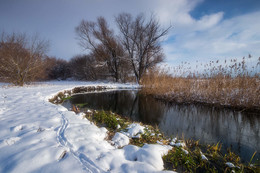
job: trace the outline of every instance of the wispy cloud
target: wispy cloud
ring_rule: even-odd
[[[202,1],[193,1],[192,5],[189,0],[170,1],[162,7],[158,6],[158,11],[163,11],[162,13],[158,13],[163,22],[171,21],[173,28],[168,39],[170,39],[164,43],[164,49],[166,53],[167,61],[171,64],[178,63],[182,61],[191,61],[191,62],[217,59],[221,59],[247,56],[249,53],[255,57],[260,56],[260,18],[259,20],[260,12],[255,12],[233,17],[226,19],[224,12],[220,11],[216,13],[205,15],[198,19],[193,18],[189,13]],[[171,6],[178,4],[178,10],[171,10]],[[166,16],[166,19],[162,19]]]
[[[163,45],[167,57],[166,61],[170,64],[175,64],[184,61],[208,60],[214,58],[218,59],[247,56],[249,52],[254,56],[260,56],[260,11],[241,13],[240,16],[230,16],[226,17],[225,11],[220,11],[214,10],[214,13],[199,13],[201,16],[192,16],[193,12],[205,2],[205,0],[133,0],[129,1],[115,0],[100,0],[96,1],[88,0],[66,0],[62,3],[58,0],[34,1],[32,2],[28,0],[23,2],[9,1],[5,0],[0,2],[0,31],[18,31],[30,33],[38,33],[51,41],[50,55],[68,59],[77,54],[83,53],[81,48],[78,45],[75,36],[74,29],[82,19],[91,20],[96,20],[96,17],[101,16],[106,17],[112,28],[116,29],[116,25],[114,22],[114,16],[121,12],[128,12],[134,15],[142,12],[148,15],[152,13],[156,14],[164,27],[172,25],[173,27]],[[207,6],[209,9],[215,7]]]

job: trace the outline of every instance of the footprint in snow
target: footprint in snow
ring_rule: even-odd
[[[46,131],[45,130],[45,129],[40,127],[37,129],[38,134],[40,132]]]
[[[20,125],[12,127],[11,126],[10,130],[16,132],[23,130],[25,127],[26,126]]]
[[[6,113],[6,108],[0,108],[0,114],[4,114],[5,111]]]
[[[5,141],[3,142],[10,146],[11,145],[12,145],[19,141],[21,138],[17,137],[12,137],[8,139],[3,140]]]

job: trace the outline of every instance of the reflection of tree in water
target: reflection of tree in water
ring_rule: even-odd
[[[260,125],[260,118],[258,115],[241,113],[232,111],[233,110],[194,104],[179,105],[177,104],[166,104],[150,97],[138,94],[138,91],[134,90],[126,91],[122,90],[120,91],[113,91],[102,93],[93,93],[73,96],[70,101],[74,104],[87,103],[87,107],[94,109],[110,110],[124,116],[128,116],[135,121],[140,121],[149,124],[158,124],[163,133],[169,136],[177,136],[181,137],[183,133],[185,138],[192,138],[198,140],[202,143],[215,144],[220,141],[223,145],[223,149],[232,146],[232,149],[249,161],[254,151],[260,152],[260,146],[258,145],[260,141],[260,133],[259,129]],[[255,157],[259,158],[259,154]]]
[[[76,95],[71,98],[71,103],[76,104],[87,103],[87,108],[97,109],[110,110],[117,113],[121,115],[130,117],[133,121],[141,121],[145,123],[154,124],[158,124],[160,118],[163,114],[164,109],[166,104],[159,104],[155,99],[146,97],[144,95],[138,94],[138,90],[128,91],[122,90],[120,91],[111,91],[103,93],[92,93],[81,95]]]
[[[119,114],[125,116],[127,116],[133,119],[134,120],[138,121],[139,119],[137,115],[138,113],[134,111],[135,103],[137,100],[137,95],[136,97],[137,91],[119,91],[117,95],[115,95],[115,99],[117,100],[117,104],[115,109],[111,111],[114,111]]]
[[[87,103],[87,107],[92,109],[103,110],[110,110],[119,114],[132,117],[136,121],[140,119],[136,116],[138,115],[137,108],[135,108],[137,105],[137,91],[135,90],[129,91],[120,90],[122,91],[113,91],[98,93],[94,93],[82,94],[73,96],[71,100],[69,101],[73,104],[76,104]]]
[[[138,111],[142,122],[149,124],[155,125],[159,124],[160,120],[164,114],[166,106],[164,103],[160,102],[149,96],[145,96],[140,94],[138,99],[139,101],[138,105],[139,111]]]
[[[200,143],[215,143],[219,142],[223,143],[223,148],[232,147],[233,151],[235,151],[246,159],[250,159],[255,150],[259,152],[260,148],[259,144],[260,140],[259,125],[260,127],[260,117],[244,114],[227,109],[210,107],[209,106],[197,105],[192,104],[190,105],[173,105],[169,106],[167,111],[164,115],[162,120],[159,125],[160,129],[162,129],[166,134],[171,135],[175,135],[182,136],[183,133],[186,138],[192,138],[196,140],[200,140]]]

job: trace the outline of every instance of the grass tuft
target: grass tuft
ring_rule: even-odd
[[[104,124],[107,127],[111,129],[116,130],[119,124],[115,115],[109,112],[101,111],[97,112],[96,111],[93,115],[93,120],[98,123],[100,124]]]

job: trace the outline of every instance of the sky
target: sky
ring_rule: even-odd
[[[0,32],[24,32],[30,35],[37,34],[43,39],[47,40],[51,43],[47,55],[68,60],[74,56],[86,53],[86,51],[80,47],[76,38],[75,27],[78,26],[81,20],[95,21],[98,16],[104,16],[107,20],[111,28],[116,29],[116,25],[113,18],[121,12],[128,12],[135,16],[140,13],[148,15],[154,13],[158,18],[162,27],[173,26],[162,44],[166,57],[165,62],[172,66],[180,64],[182,62],[189,62],[217,60],[223,60],[227,58],[239,58],[250,54],[257,59],[260,55],[260,0],[130,0],[30,0],[0,0]]]

